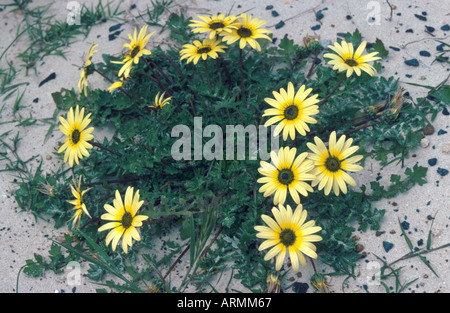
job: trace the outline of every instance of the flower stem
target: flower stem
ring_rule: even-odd
[[[207,62],[207,59],[205,59],[204,62],[205,69],[208,85],[210,90],[212,91],[211,88],[211,84],[209,74]]]
[[[98,143],[92,141],[88,141],[88,143],[94,146],[109,152],[117,156],[122,157],[122,154],[118,152],[112,150]]]
[[[242,98],[244,101],[245,103],[246,99],[245,92],[244,79],[243,66],[243,62],[242,49],[239,49],[240,53],[239,52],[240,66],[241,86],[241,90]]]
[[[346,77],[345,73],[338,83],[334,88],[323,100],[318,103],[319,108],[320,107],[324,104],[326,103],[326,102],[330,97],[337,89],[342,83],[345,79]]]
[[[100,72],[98,69],[94,68],[94,71],[101,75],[104,78],[111,83],[114,83],[114,81],[113,81],[107,77],[104,73]],[[131,99],[135,98],[129,94],[126,90],[121,87],[117,88]],[[136,100],[140,101],[139,99]]]

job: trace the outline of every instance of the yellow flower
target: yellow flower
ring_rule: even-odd
[[[123,86],[123,77],[121,77],[120,80],[121,81],[115,82],[108,88],[108,90],[110,93],[115,90],[115,89],[120,88]]]
[[[313,192],[312,187],[304,181],[313,181],[316,177],[309,172],[314,168],[313,162],[306,159],[308,154],[307,152],[302,153],[296,157],[296,148],[285,147],[280,149],[278,155],[273,150],[270,154],[273,165],[264,161],[259,162],[261,166],[257,171],[265,177],[257,179],[257,183],[263,183],[264,185],[260,187],[259,192],[264,192],[264,198],[274,193],[274,204],[284,204],[288,190],[295,203],[299,204],[300,200],[299,193],[306,197],[308,192]]]
[[[158,92],[155,98],[155,104],[153,105],[149,105],[149,107],[157,109],[162,109],[165,105],[169,103],[172,98],[173,97],[169,97],[165,99],[164,98],[165,92],[162,93],[160,97]]]
[[[113,201],[113,206],[105,203],[104,208],[107,212],[101,216],[101,220],[106,220],[110,222],[100,227],[97,231],[111,230],[106,237],[106,243],[107,247],[112,241],[112,248],[114,252],[120,239],[122,238],[122,248],[125,253],[129,252],[127,248],[132,246],[132,239],[139,241],[141,240],[140,236],[136,228],[142,226],[142,221],[148,219],[148,216],[142,215],[137,215],[137,212],[145,201],[139,201],[139,190],[137,190],[133,197],[133,187],[128,187],[125,194],[124,203],[118,190],[116,190],[115,197]]]
[[[261,47],[256,39],[264,39],[271,40],[271,38],[265,34],[272,33],[272,32],[268,30],[260,27],[267,23],[266,21],[254,18],[250,15],[243,13],[238,18],[239,21],[235,24],[236,28],[231,30],[231,32],[224,32],[220,34],[223,36],[223,40],[227,42],[229,45],[239,40],[240,49],[243,49],[247,43],[254,49],[260,51]]]
[[[193,45],[191,44],[187,44],[183,45],[183,48],[180,52],[181,57],[180,60],[187,58],[187,63],[193,62],[196,65],[198,61],[201,57],[204,60],[206,60],[208,56],[214,59],[218,58],[218,52],[224,53],[225,51],[222,49],[228,48],[224,45],[221,45],[222,40],[208,39],[204,39],[203,42],[196,40],[193,41]]]
[[[337,197],[340,192],[347,193],[347,188],[346,183],[355,187],[357,182],[346,172],[355,172],[363,170],[362,166],[354,164],[363,158],[362,154],[351,157],[359,148],[358,146],[351,146],[354,139],[350,138],[346,140],[346,136],[342,135],[336,143],[336,132],[334,131],[330,134],[328,150],[322,140],[317,137],[314,138],[315,144],[311,143],[307,143],[308,148],[314,153],[308,153],[308,158],[314,161],[315,168],[312,172],[317,178],[311,183],[314,188],[317,184],[319,190],[324,189],[325,195],[328,195],[332,188]]]
[[[306,260],[303,253],[312,258],[317,258],[316,248],[313,242],[318,242],[323,239],[314,233],[319,232],[322,228],[315,225],[315,221],[311,220],[305,223],[307,212],[303,209],[300,203],[293,213],[289,205],[285,208],[282,204],[272,208],[272,213],[275,218],[275,220],[268,216],[263,214],[261,217],[268,226],[254,226],[255,230],[258,232],[256,236],[265,240],[259,247],[259,251],[271,248],[268,253],[264,256],[264,261],[276,257],[275,269],[279,271],[283,264],[288,251],[292,266],[296,273],[299,269],[299,264],[306,267]]]
[[[332,50],[338,54],[328,53],[324,54],[324,57],[331,59],[327,64],[333,65],[333,69],[340,71],[338,72],[347,71],[345,76],[349,77],[355,72],[359,77],[361,74],[361,70],[365,71],[372,77],[376,71],[373,66],[367,63],[368,62],[377,60],[382,58],[376,56],[379,52],[373,52],[367,55],[363,55],[364,50],[366,46],[366,41],[363,41],[357,49],[358,50],[354,51],[353,43],[348,43],[343,40],[340,44],[335,41],[334,46],[327,46]]]
[[[90,67],[92,64],[91,60],[94,53],[98,52],[97,50],[93,50],[99,45],[97,44],[92,43],[89,49],[87,59],[86,58],[85,64],[81,72],[80,77],[78,84],[79,93],[81,93],[84,89],[84,95],[87,96],[87,85],[88,87],[87,81],[87,77],[90,73]]]
[[[226,32],[230,33],[232,29],[236,29],[236,25],[232,24],[236,21],[236,15],[227,16],[226,18],[224,13],[217,15],[212,15],[211,17],[196,15],[203,21],[193,20],[189,26],[195,28],[191,31],[194,33],[203,33],[210,32],[209,39],[217,38],[222,32]]]
[[[130,43],[126,43],[122,46],[129,48],[129,52],[124,58],[124,60],[120,61],[112,61],[112,63],[120,64],[124,64],[119,71],[118,75],[119,77],[123,75],[126,78],[128,78],[133,64],[138,64],[140,58],[144,55],[149,55],[152,53],[148,50],[145,47],[153,33],[146,35],[147,28],[147,24],[146,26],[142,27],[138,35],[137,34],[137,29],[135,28],[133,36],[131,34],[127,34],[130,40]]]
[[[74,228],[78,220],[78,227],[79,227],[82,214],[84,213],[91,218],[92,218],[87,210],[86,206],[83,202],[83,197],[86,192],[90,190],[90,188],[86,190],[82,191],[81,190],[81,175],[79,179],[78,185],[74,182],[75,187],[71,185],[71,191],[73,195],[76,198],[73,200],[67,200],[67,202],[75,206],[72,210],[75,210],[75,213],[72,218],[73,219],[72,228]]]
[[[79,165],[79,159],[81,159],[85,156],[87,157],[90,155],[87,149],[91,149],[92,145],[88,141],[94,138],[92,134],[94,127],[87,127],[91,121],[89,118],[91,113],[84,116],[84,108],[80,110],[77,104],[74,115],[73,109],[71,107],[67,115],[67,120],[60,116],[59,119],[61,124],[59,128],[63,134],[67,136],[63,145],[59,148],[58,153],[65,151],[64,158],[64,162],[69,161],[69,166],[72,167],[74,162]]]
[[[280,122],[275,129],[274,136],[276,136],[283,130],[283,140],[287,140],[288,134],[293,141],[295,138],[296,129],[304,137],[310,130],[307,123],[317,123],[317,120],[316,120],[310,116],[319,113],[318,106],[314,103],[318,103],[317,94],[307,98],[313,88],[306,89],[306,92],[303,84],[295,94],[293,83],[289,82],[287,90],[281,88],[279,93],[274,91],[273,94],[276,99],[269,98],[265,98],[265,101],[273,107],[265,110],[263,116],[273,116],[263,125],[269,126],[277,122]]]

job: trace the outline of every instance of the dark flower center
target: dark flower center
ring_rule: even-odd
[[[299,110],[297,106],[293,104],[289,106],[284,110],[284,115],[287,120],[292,120],[297,118],[298,116]]]
[[[252,32],[249,28],[243,27],[242,27],[237,30],[237,33],[240,37],[245,38],[251,37],[253,33]]]
[[[197,51],[198,54],[202,54],[209,53],[212,49],[209,47],[201,47],[203,48],[199,48]]]
[[[337,172],[340,168],[340,162],[338,158],[333,156],[329,156],[326,161],[325,164],[326,169],[332,172]]]
[[[140,48],[138,44],[130,53],[130,58],[132,58],[132,59],[140,52]]]
[[[122,225],[125,229],[127,229],[132,226],[133,218],[130,212],[125,212],[125,213],[122,217],[121,221]]]
[[[294,175],[291,169],[284,169],[280,171],[278,175],[278,181],[283,184],[288,185],[294,180]]]
[[[290,246],[294,244],[296,240],[296,235],[294,231],[291,229],[287,228],[282,230],[279,236],[280,236],[280,242],[285,246]]]
[[[346,59],[345,62],[346,64],[352,67],[357,66],[358,66],[358,61],[357,63],[354,59],[350,58],[352,59]]]
[[[78,129],[74,129],[76,130],[73,130],[71,137],[72,141],[73,144],[77,144],[80,140],[80,135],[81,135],[79,130]]]
[[[221,22],[211,22],[213,23],[209,24],[210,29],[214,30],[219,29],[225,27],[225,25]]]

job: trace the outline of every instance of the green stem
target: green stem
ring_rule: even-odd
[[[345,79],[346,77],[345,73],[338,83],[334,88],[323,100],[318,103],[319,108],[324,104],[325,104],[327,100],[332,96],[337,89],[342,83]]]

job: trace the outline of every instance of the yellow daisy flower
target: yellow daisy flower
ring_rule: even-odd
[[[308,158],[313,161],[315,167],[312,172],[317,178],[311,183],[314,188],[317,184],[320,191],[324,189],[325,195],[328,195],[332,188],[337,197],[340,192],[347,193],[347,188],[346,183],[355,187],[357,182],[346,172],[355,172],[363,170],[362,166],[355,164],[363,158],[362,154],[350,157],[360,148],[357,146],[351,146],[354,139],[350,138],[346,140],[346,136],[342,135],[336,143],[336,132],[334,131],[330,134],[328,149],[319,137],[314,138],[315,144],[311,143],[307,143],[308,148],[313,152],[308,154]]]
[[[213,15],[210,17],[197,15],[202,21],[197,20],[193,20],[189,26],[195,28],[191,31],[194,33],[203,33],[210,32],[209,39],[217,38],[222,32],[226,32],[230,33],[232,29],[236,29],[236,25],[233,25],[236,19],[236,15],[232,15],[225,17],[224,13],[217,15]]]
[[[142,221],[148,219],[148,216],[142,215],[136,215],[138,211],[144,202],[145,201],[139,201],[139,189],[133,196],[133,187],[128,187],[125,194],[124,203],[118,190],[116,190],[115,197],[113,201],[113,206],[105,203],[104,208],[107,212],[101,216],[101,220],[106,220],[110,222],[100,227],[97,231],[111,230],[106,237],[106,243],[107,247],[112,241],[112,248],[114,252],[120,239],[122,238],[122,248],[125,253],[129,252],[127,248],[132,246],[132,239],[139,241],[141,240],[140,236],[136,228],[142,226]]]
[[[349,77],[355,72],[359,77],[361,74],[361,70],[365,71],[372,77],[376,71],[372,65],[368,64],[368,62],[377,60],[382,58],[376,56],[379,52],[373,52],[367,55],[363,55],[364,50],[366,46],[367,42],[363,41],[357,49],[358,50],[354,51],[353,43],[348,43],[343,40],[340,44],[335,41],[334,46],[327,46],[332,50],[338,54],[330,53],[325,53],[323,57],[331,59],[327,64],[333,65],[333,69],[340,71],[338,72],[347,71],[345,76]]]
[[[313,243],[321,241],[322,237],[314,234],[318,232],[323,228],[315,225],[315,221],[311,220],[305,223],[307,212],[303,209],[300,203],[293,213],[289,205],[285,207],[280,204],[278,208],[272,207],[272,213],[275,218],[275,220],[268,216],[263,214],[261,217],[268,226],[255,226],[254,229],[259,232],[255,236],[266,240],[259,246],[259,251],[271,248],[268,253],[264,256],[264,261],[276,257],[275,269],[279,271],[283,264],[288,251],[289,257],[294,271],[298,272],[300,263],[304,268],[306,265],[306,260],[304,254],[312,258],[317,258],[316,247]]]
[[[296,129],[304,137],[310,130],[307,123],[317,123],[317,120],[310,116],[319,113],[318,106],[314,103],[318,103],[317,94],[307,98],[312,90],[312,88],[305,90],[305,85],[302,85],[296,94],[293,85],[290,81],[287,90],[281,88],[279,92],[274,91],[273,94],[276,99],[269,98],[265,98],[266,102],[273,107],[265,110],[263,116],[273,116],[263,125],[269,126],[275,123],[279,122],[274,131],[274,136],[277,136],[283,130],[283,140],[287,140],[288,134],[293,141],[295,139]]]
[[[153,105],[149,105],[149,107],[157,109],[161,109],[167,104],[171,102],[169,101],[173,98],[171,97],[169,97],[165,99],[164,98],[165,92],[162,93],[160,97],[159,95],[160,93],[158,92],[155,98],[155,104]]]
[[[92,43],[89,49],[85,64],[81,72],[80,77],[78,84],[79,93],[81,93],[84,89],[84,95],[87,96],[87,85],[88,87],[87,81],[87,77],[90,73],[90,66],[92,65],[92,61],[91,60],[93,55],[97,52],[99,51],[95,50],[94,49],[99,45],[97,44]]]
[[[81,190],[81,175],[79,179],[78,185],[74,182],[75,187],[71,185],[71,191],[73,195],[76,198],[73,200],[67,200],[67,202],[75,206],[72,210],[75,210],[75,213],[71,219],[73,219],[72,228],[74,228],[78,220],[78,227],[79,227],[82,214],[84,213],[91,218],[92,218],[87,210],[85,203],[83,203],[83,197],[86,192],[90,190],[90,188],[86,190],[82,191]]]
[[[264,192],[264,198],[274,193],[274,204],[284,204],[288,190],[295,203],[299,204],[300,200],[299,193],[306,197],[309,192],[313,192],[312,187],[304,181],[313,181],[316,177],[310,172],[314,167],[313,161],[306,159],[308,154],[307,152],[302,153],[296,157],[296,148],[285,147],[280,149],[278,155],[273,150],[270,154],[273,165],[264,161],[259,162],[261,166],[258,170],[264,177],[258,179],[257,183],[263,183],[264,185],[260,187],[259,192]]]
[[[120,80],[121,81],[115,82],[108,88],[108,90],[110,93],[114,91],[114,90],[122,87],[123,85],[123,77],[121,77]]]
[[[91,149],[92,145],[88,141],[94,138],[92,134],[94,127],[87,127],[91,121],[89,118],[91,113],[84,116],[84,108],[80,110],[77,104],[74,115],[73,108],[68,109],[67,120],[60,116],[59,119],[61,124],[59,128],[63,134],[67,136],[63,145],[59,148],[58,153],[65,151],[64,158],[64,162],[69,161],[69,166],[72,167],[74,162],[79,165],[79,159],[81,159],[85,156],[87,157],[90,155],[87,149]]]
[[[119,71],[118,75],[119,77],[123,75],[126,78],[128,78],[133,64],[138,64],[140,58],[144,55],[149,55],[152,53],[145,48],[150,38],[154,32],[147,35],[146,34],[147,29],[147,25],[142,28],[137,36],[137,29],[135,28],[133,36],[131,34],[127,34],[130,40],[130,43],[126,43],[122,46],[129,48],[129,52],[122,61],[112,61],[112,63],[120,64],[124,64]]]
[[[272,33],[272,32],[268,30],[260,27],[268,22],[253,17],[244,13],[238,17],[238,21],[235,26],[237,27],[229,32],[224,32],[220,34],[223,36],[223,40],[227,42],[229,45],[239,40],[240,49],[243,49],[247,43],[254,49],[259,51],[262,49],[256,39],[264,39],[271,40],[271,38],[265,34]]]
[[[199,59],[201,58],[204,60],[206,60],[208,56],[214,59],[218,58],[218,52],[224,53],[225,51],[222,49],[228,48],[224,45],[221,45],[222,41],[213,39],[204,39],[203,42],[196,40],[193,41],[193,45],[191,44],[187,44],[183,45],[184,50],[183,48],[180,52],[180,56],[181,54],[180,60],[187,58],[187,63],[194,62],[192,63],[197,64]]]

